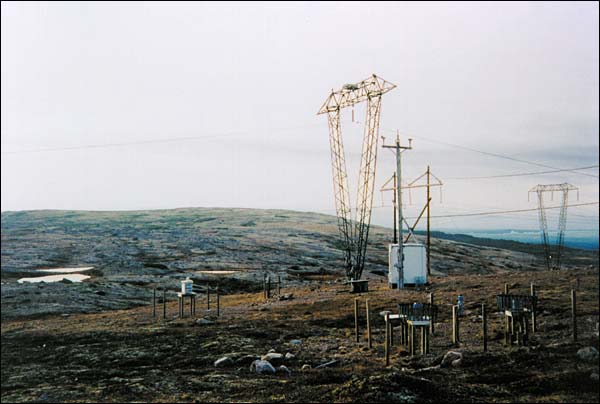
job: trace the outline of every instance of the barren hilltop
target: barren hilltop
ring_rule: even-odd
[[[469,239],[468,243],[435,237],[432,241],[432,277],[425,289],[400,291],[387,289],[387,248],[392,230],[375,226],[371,227],[365,274],[370,291],[359,296],[347,293],[335,217],[315,213],[274,210],[191,208],[170,210],[114,212],[60,211],[3,212],[1,217],[2,333],[2,401],[348,401],[596,401],[598,396],[598,359],[589,348],[598,349],[598,251],[566,249],[564,270],[547,273],[537,245]],[[391,352],[391,366],[384,366],[382,310],[395,310],[398,302],[426,301],[432,292],[441,310],[428,354],[412,356],[397,341]],[[503,317],[495,312],[496,296],[506,284],[515,293],[528,294],[531,281],[536,284],[539,300],[538,330],[526,346],[503,346]],[[40,276],[39,268],[91,267],[84,282],[17,283],[18,278]],[[195,318],[177,316],[176,293],[186,276],[193,280],[199,294]],[[465,295],[465,315],[461,318],[459,346],[451,344],[451,308],[459,294]],[[271,355],[271,363],[287,368],[272,375],[259,375],[248,366],[269,351],[283,355]],[[579,340],[571,340],[570,289],[577,289]],[[282,292],[265,300],[262,283],[265,274],[282,279]],[[486,303],[489,313],[489,351],[481,350],[481,303]],[[364,299],[370,299],[373,345],[370,350],[364,339]],[[205,293],[207,285],[220,292],[220,314],[217,318],[214,304],[208,312]],[[354,298],[360,299],[360,340],[354,342]],[[452,367],[444,359],[450,350],[460,353],[460,360]],[[158,314],[152,317],[153,288],[158,290]],[[162,290],[166,288],[166,319],[162,315]]]

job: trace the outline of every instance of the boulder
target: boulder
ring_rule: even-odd
[[[273,352],[269,352],[261,357],[261,360],[269,362],[275,366],[279,366],[279,365],[283,364],[284,359],[284,355],[280,353]]]
[[[195,322],[196,325],[210,325],[214,324],[214,321],[209,320],[204,318],[199,318],[201,319],[197,319]]]
[[[282,365],[277,368],[277,373],[280,373],[286,375],[291,375],[292,372],[291,371],[289,368],[283,365]]]
[[[247,365],[251,364],[253,362],[258,359],[260,359],[260,357],[256,355],[252,355],[248,354],[240,357],[236,359],[236,364]]]
[[[599,353],[597,349],[591,346],[587,347],[585,347],[578,350],[577,352],[577,356],[582,360],[588,362],[597,362],[599,358]]]
[[[291,360],[295,358],[295,355],[289,352],[288,351],[285,355],[285,359],[286,361]]]
[[[292,339],[290,342],[290,344],[295,345],[301,345],[302,343],[302,341],[298,339]]]
[[[256,360],[251,364],[250,369],[250,371],[259,374],[275,374],[276,370],[270,362],[263,360]]]
[[[454,351],[448,351],[444,356],[442,359],[441,364],[440,362],[441,367],[447,367],[452,366],[457,367],[455,366],[460,366],[463,356],[464,355],[460,352]]]
[[[300,368],[303,370],[307,370],[312,368],[310,364],[305,364]]]
[[[214,366],[217,367],[225,367],[230,366],[234,364],[233,360],[229,357],[223,357],[214,362]]]

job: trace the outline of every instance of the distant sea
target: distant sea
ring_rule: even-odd
[[[516,241],[526,243],[541,244],[541,236],[540,231],[528,230],[500,229],[495,229],[491,230],[485,229],[440,229],[441,231],[451,234],[466,234],[474,237],[494,239],[499,239]],[[598,230],[567,230],[565,233],[564,245],[568,247],[594,250],[599,248],[599,234]],[[556,240],[556,232],[549,232],[550,242],[555,244]]]

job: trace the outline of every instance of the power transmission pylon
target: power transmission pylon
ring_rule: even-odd
[[[430,235],[430,206],[431,204],[430,187],[440,187],[440,203],[441,201],[441,187],[443,183],[439,178],[432,173],[428,165],[426,172],[421,175],[406,185],[402,186],[402,189],[408,189],[410,196],[410,190],[414,188],[419,188],[426,187],[427,191],[427,201],[417,218],[411,227],[405,220],[402,221],[406,224],[409,233],[404,240],[405,244],[414,234],[414,230],[425,212],[427,212],[427,230],[426,234],[427,240],[426,248],[427,258],[427,275],[431,276],[430,257],[430,248],[431,244]],[[386,191],[396,191],[396,173],[387,181],[383,185],[380,190],[382,193]],[[393,177],[394,180],[394,187],[387,187]],[[419,181],[426,177],[426,184],[419,184]],[[394,194],[394,210],[396,207],[396,192]],[[394,245],[396,242],[395,231],[394,232]],[[431,182],[431,177],[433,177],[436,182]],[[396,215],[394,211],[394,220],[396,220]],[[394,228],[395,229],[396,225],[395,223]]]
[[[381,107],[381,96],[397,86],[375,75],[368,78],[355,84],[347,84],[337,91],[333,90],[316,115],[327,113],[328,117],[335,203],[339,229],[342,237],[346,275],[351,280],[359,280],[363,270],[371,215],[377,152],[378,132]],[[352,223],[347,171],[341,130],[340,115],[340,110],[364,101],[367,102],[366,122],[362,150],[357,199],[357,206],[355,219]]]
[[[530,192],[536,192],[537,196],[540,227],[546,265],[548,270],[559,270],[561,266],[561,256],[564,245],[564,234],[566,227],[568,196],[569,191],[577,190],[577,200],[579,200],[579,191],[577,187],[567,183],[560,184],[551,184],[545,185],[539,184],[528,191],[528,200]],[[544,193],[551,192],[552,201],[554,192],[561,192],[562,196],[562,202],[559,216],[557,233],[555,247],[555,255],[553,258],[550,240],[548,234],[548,226],[544,204]]]

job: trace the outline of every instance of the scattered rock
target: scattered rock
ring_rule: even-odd
[[[199,318],[201,319],[197,319],[195,322],[196,325],[210,325],[214,324],[214,321],[209,320],[204,318]]]
[[[214,366],[217,367],[226,367],[230,366],[234,364],[233,360],[229,357],[223,357],[214,362]]]
[[[303,370],[307,370],[312,368],[310,364],[305,364],[300,368]]]
[[[247,365],[248,365],[255,361],[256,360],[260,359],[260,357],[256,355],[252,355],[248,354],[240,357],[235,360],[236,364]]]
[[[281,373],[287,375],[291,375],[292,372],[291,371],[289,368],[283,365],[282,365],[278,367],[277,372],[277,373]]]
[[[279,365],[283,364],[284,359],[284,355],[280,353],[273,352],[269,352],[261,357],[261,360],[269,362],[275,366],[279,366]]]
[[[319,365],[314,369],[319,369],[327,367],[330,367],[335,365],[340,361],[336,360],[333,360]]]
[[[448,351],[444,356],[442,359],[441,363],[441,367],[447,367],[452,366],[457,367],[455,366],[460,366],[463,356],[464,355],[460,352],[454,351]]]
[[[597,362],[599,357],[599,353],[597,349],[593,347],[589,346],[589,347],[582,348],[577,351],[577,356],[582,360],[588,362]]]
[[[250,369],[250,371],[259,374],[275,374],[276,370],[270,362],[263,360],[256,360],[251,364]]]
[[[275,349],[271,349],[267,352],[269,353],[273,353],[277,351]]]
[[[280,302],[281,301],[288,300],[292,300],[293,298],[293,294],[285,294],[279,297]]]
[[[290,344],[295,345],[301,345],[302,343],[302,341],[298,339],[294,339],[290,341]]]
[[[285,354],[285,360],[291,360],[295,358],[295,355],[289,352]]]

